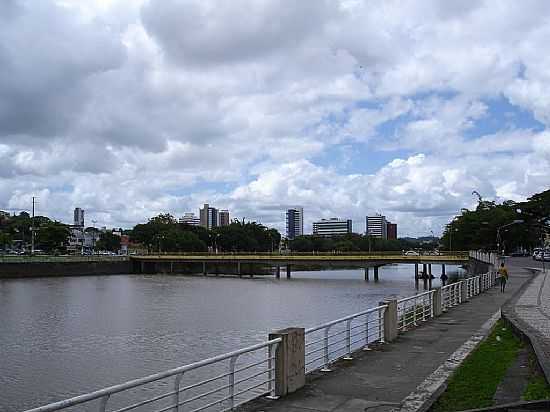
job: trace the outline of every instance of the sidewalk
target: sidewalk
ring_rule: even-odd
[[[413,330],[399,336],[396,341],[381,346],[373,351],[355,353],[353,361],[341,361],[336,364],[332,372],[326,373],[318,372],[308,375],[306,386],[297,392],[275,401],[261,399],[238,410],[254,412],[308,412],[323,411],[360,412],[388,411],[395,408],[437,369],[448,360],[451,355],[478,331],[525,282],[532,277],[530,274],[512,270],[506,293],[500,293],[498,286],[482,294]]]
[[[547,380],[550,379],[550,274],[548,269],[545,273],[539,272],[530,283],[525,286],[522,292],[514,300],[507,303],[503,309],[503,316],[509,320],[529,338],[534,349],[540,364],[546,376]],[[521,273],[526,273],[526,271],[518,267],[511,266],[512,270]],[[528,267],[541,265],[537,261],[536,264],[524,265]]]

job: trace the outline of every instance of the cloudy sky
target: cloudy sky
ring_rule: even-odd
[[[550,187],[550,53],[550,1],[489,1],[229,0],[0,0],[0,209],[14,211],[30,208],[32,195],[39,197],[38,212],[69,223],[73,208],[80,205],[97,225],[130,227],[164,211],[179,216],[206,202],[231,211],[232,216],[254,220],[284,229],[284,208],[296,205],[304,206],[307,231],[316,218],[337,216],[354,219],[354,231],[364,231],[364,215],[379,211],[398,224],[399,236],[438,234],[446,222],[462,208],[475,206],[474,190],[489,200],[522,199]]]

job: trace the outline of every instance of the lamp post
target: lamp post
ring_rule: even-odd
[[[500,230],[507,227],[517,224],[525,223],[523,219],[516,219],[509,223],[501,226],[497,228],[497,252],[500,252],[500,245],[502,238],[501,240]],[[503,247],[502,254],[503,256],[505,251]]]

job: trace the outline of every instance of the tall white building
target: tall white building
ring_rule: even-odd
[[[313,234],[319,236],[324,236],[328,237],[337,236],[341,236],[352,233],[352,219],[329,218],[331,219],[322,219],[319,221],[313,223]]]
[[[74,226],[83,227],[84,227],[84,210],[78,207],[74,209]]]
[[[303,225],[303,207],[295,207],[287,210],[286,215],[286,225],[287,239],[292,240],[299,236],[301,236],[304,234]]]
[[[195,214],[191,212],[192,213],[184,213],[183,217],[179,219],[179,223],[186,224],[192,226],[199,226],[200,224],[200,218],[195,215]]]
[[[209,206],[209,204],[204,204],[203,208],[200,211],[200,225],[207,229],[211,229],[218,226],[218,210],[215,208]]]
[[[373,236],[371,237],[386,239],[387,237],[387,222],[385,216],[378,214],[374,214],[376,215],[366,217],[366,235]]]

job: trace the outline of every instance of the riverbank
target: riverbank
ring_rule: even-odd
[[[0,262],[0,279],[19,278],[50,277],[77,276],[98,275],[109,275],[126,274],[131,273],[131,264],[128,259],[106,260],[89,260],[65,261],[61,260],[43,261],[15,262]]]

